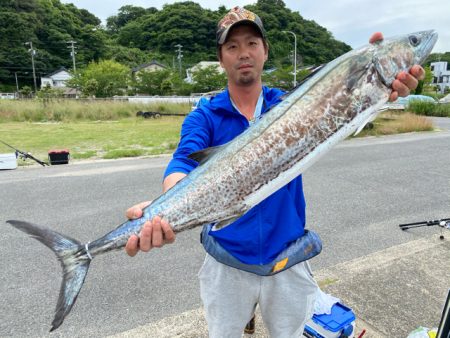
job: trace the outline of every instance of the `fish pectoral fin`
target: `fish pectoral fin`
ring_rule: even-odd
[[[231,218],[220,221],[217,223],[212,227],[212,231],[216,231],[221,229],[224,228],[229,225],[235,221],[242,216],[240,214],[239,216],[235,216]]]
[[[204,163],[216,153],[226,145],[219,145],[221,146],[216,146],[203,149],[199,151],[194,152],[187,156],[191,159],[194,160],[200,164]]]

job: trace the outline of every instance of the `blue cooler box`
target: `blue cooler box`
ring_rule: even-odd
[[[314,314],[312,318],[306,323],[304,331],[304,336],[312,338],[350,338],[354,337],[355,323],[355,316],[352,310],[340,303],[335,303],[331,310],[331,314],[327,315],[326,314],[318,315]]]

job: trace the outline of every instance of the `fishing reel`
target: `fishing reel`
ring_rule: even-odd
[[[445,218],[443,219],[426,221],[410,223],[403,224],[399,224],[399,227],[403,230],[405,230],[418,227],[429,226],[433,226],[438,225],[441,229],[440,239],[444,239],[444,236],[442,231],[445,227],[445,229],[450,229],[450,218]]]

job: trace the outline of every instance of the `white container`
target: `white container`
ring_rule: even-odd
[[[7,169],[16,169],[17,167],[17,161],[16,154],[14,153],[6,153],[4,154],[0,154],[0,170]]]

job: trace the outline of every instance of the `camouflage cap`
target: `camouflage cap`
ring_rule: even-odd
[[[257,28],[261,35],[264,40],[266,39],[266,36],[261,19],[254,13],[242,7],[236,6],[227,13],[219,22],[217,28],[216,37],[217,41],[217,45],[222,45],[226,40],[228,34],[231,28],[238,24],[242,24],[247,23],[252,25]]]

